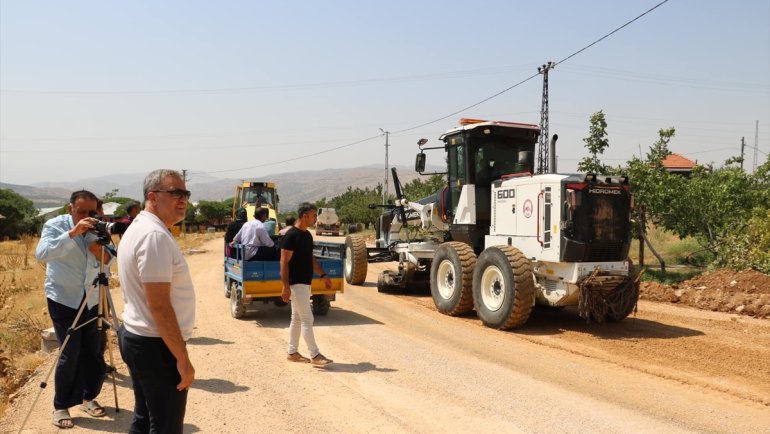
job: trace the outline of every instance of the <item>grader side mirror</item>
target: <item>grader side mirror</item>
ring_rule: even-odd
[[[422,173],[425,169],[426,158],[426,154],[422,153],[417,154],[416,156],[415,167],[415,171],[419,173]]]

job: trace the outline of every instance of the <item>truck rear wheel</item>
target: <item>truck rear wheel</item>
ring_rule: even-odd
[[[357,285],[363,283],[366,278],[368,263],[368,256],[365,242],[363,237],[359,234],[351,234],[346,237],[345,245],[346,247],[345,255],[344,272],[347,283]]]
[[[453,241],[441,244],[436,252],[431,265],[430,283],[431,295],[438,310],[442,313],[454,316],[464,314],[473,309],[472,281],[473,272],[477,259],[471,247],[465,243]]]
[[[236,281],[232,279],[230,290],[230,303],[231,313],[232,317],[238,319],[243,317],[245,313],[245,307],[242,303],[241,299],[241,295],[238,290],[238,285]]]
[[[231,291],[230,288],[230,280],[226,277],[225,276],[224,283],[224,292],[225,298],[230,298]]]
[[[326,295],[319,294],[311,296],[311,305],[312,313],[315,315],[323,316],[327,315],[330,309],[330,302]]]
[[[535,296],[535,290],[530,261],[515,247],[502,245],[488,248],[480,254],[473,275],[473,298],[476,311],[479,317],[485,325],[499,329],[510,329],[523,325],[527,320],[532,310]]]

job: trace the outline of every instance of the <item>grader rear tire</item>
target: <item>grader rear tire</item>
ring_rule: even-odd
[[[504,330],[518,327],[524,324],[529,317],[533,307],[535,296],[535,288],[530,261],[515,247],[503,245],[488,248],[480,254],[473,275],[473,296],[474,304],[477,314],[484,324],[490,327]]]
[[[346,237],[345,246],[346,247],[345,256],[344,272],[347,283],[351,284],[358,285],[364,282],[366,278],[368,263],[368,255],[364,238],[359,234],[351,234]]]
[[[430,273],[430,283],[431,295],[438,310],[442,313],[453,316],[461,315],[473,309],[472,281],[473,271],[476,264],[476,256],[471,247],[465,243],[453,241],[441,244],[437,250],[432,262]]]

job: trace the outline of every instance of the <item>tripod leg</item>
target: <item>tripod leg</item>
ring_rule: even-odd
[[[111,324],[114,328],[116,335],[120,327],[119,321],[109,288],[106,288],[106,295],[108,311],[109,316],[112,321]],[[120,345],[120,341],[118,339],[118,345]]]
[[[117,325],[117,320],[113,317],[114,310],[114,306],[112,306],[112,301],[109,293],[109,289],[100,285],[100,301],[99,306],[100,312],[100,331],[104,325],[101,322],[104,317],[105,306],[107,311],[107,316],[114,320]],[[109,337],[106,333],[103,335],[108,352],[110,365],[110,375],[112,380],[116,413],[120,411],[118,400],[115,372],[116,371],[113,358],[111,341]],[[116,337],[118,329],[116,327],[114,330]]]
[[[94,288],[88,289],[88,291],[80,306],[78,311],[70,327],[67,331],[65,338],[59,348],[55,359],[49,368],[44,378],[41,382],[37,393],[28,412],[25,417],[19,429],[18,433],[20,434],[23,430],[42,392],[47,386],[47,382],[52,372],[57,366],[63,352],[69,342],[72,333],[78,330],[82,325],[79,328],[77,325],[87,305],[88,298]],[[87,323],[92,321],[90,319]]]

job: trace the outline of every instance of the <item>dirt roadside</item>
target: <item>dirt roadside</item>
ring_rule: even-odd
[[[770,321],[731,314],[699,310],[668,303],[641,301],[637,315],[619,324],[587,325],[573,310],[551,311],[537,310],[523,329],[507,333],[486,328],[474,316],[451,318],[437,313],[428,294],[378,294],[374,285],[378,272],[391,264],[370,264],[366,285],[345,287],[328,316],[316,318],[316,335],[323,352],[337,362],[327,370],[284,361],[289,309],[264,304],[244,320],[231,319],[223,293],[220,239],[205,244],[206,253],[187,256],[197,291],[197,316],[195,336],[188,344],[198,377],[190,393],[185,432],[235,433],[278,432],[600,432],[767,432],[770,428]],[[109,409],[107,418],[94,419],[73,408],[76,427],[71,432],[126,432],[132,415],[133,397],[125,367],[118,363],[117,390],[121,411],[114,413],[113,386],[107,382],[99,399]],[[34,408],[32,404],[47,366],[42,367],[0,421],[0,432],[16,432],[28,410],[33,409],[25,433],[56,432],[50,421],[52,387],[45,388]],[[121,311],[119,289],[112,292]]]

